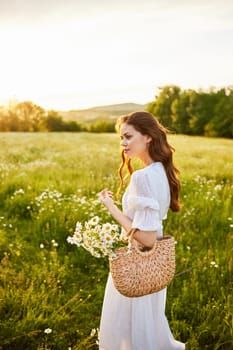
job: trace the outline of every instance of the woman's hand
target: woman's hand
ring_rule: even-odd
[[[102,190],[99,194],[99,198],[102,203],[108,208],[110,208],[108,207],[114,204],[113,198],[113,196],[112,192],[106,189]]]
[[[126,232],[131,228],[132,221],[126,216],[125,216],[119,208],[115,205],[112,192],[107,189],[103,189],[99,194],[99,199],[105,206],[116,221],[123,227]]]

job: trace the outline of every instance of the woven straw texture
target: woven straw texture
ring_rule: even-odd
[[[138,297],[160,291],[168,285],[173,279],[175,272],[175,242],[172,236],[167,235],[157,239],[152,249],[144,252],[140,250],[136,245],[132,245],[128,251],[128,247],[122,247],[115,250],[117,258],[109,261],[110,269],[115,287],[122,295],[129,297]]]

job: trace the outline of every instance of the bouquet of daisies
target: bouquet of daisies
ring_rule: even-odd
[[[93,256],[99,258],[104,257],[108,257],[111,259],[117,258],[114,252],[114,249],[126,244],[119,229],[119,225],[107,223],[100,224],[100,219],[97,215],[83,224],[77,221],[75,231],[73,236],[68,236],[67,241],[72,244],[85,249]]]

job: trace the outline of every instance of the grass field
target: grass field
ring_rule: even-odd
[[[106,221],[111,219],[97,200],[97,193],[106,186],[116,192],[118,185],[117,169],[119,164],[119,143],[118,136],[114,134],[62,133],[25,134],[17,133],[1,133],[0,138],[0,283],[0,350],[79,350],[98,349],[96,342],[103,296],[108,270],[108,261],[92,258],[89,253],[70,245],[66,241],[67,236],[73,233],[76,221],[83,221],[95,215],[100,215]],[[166,313],[174,336],[187,343],[187,350],[229,350],[233,348],[232,313],[232,257],[233,205],[232,201],[233,185],[233,140],[170,135],[169,140],[176,147],[175,162],[181,173],[183,208],[179,214],[170,213],[165,224],[165,231],[175,236],[177,272],[176,277],[168,289]],[[135,168],[141,165],[135,162]]]

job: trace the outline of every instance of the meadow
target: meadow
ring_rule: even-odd
[[[77,221],[84,221],[96,215],[100,216],[105,222],[112,220],[98,200],[98,192],[106,187],[116,192],[119,184],[117,170],[120,160],[118,135],[110,134],[67,133],[0,133],[0,293],[0,350],[79,350],[98,349],[98,331],[103,295],[108,272],[108,261],[95,258],[83,250],[67,243],[66,238],[73,233]],[[174,157],[176,166],[180,169],[182,188],[181,197],[183,205],[179,214],[170,212],[164,226],[165,232],[174,235],[176,242],[176,275],[168,290],[166,312],[173,335],[187,344],[187,350],[229,350],[233,348],[232,308],[232,297],[233,199],[233,140],[225,139],[169,135],[169,140],[176,150]],[[140,167],[140,163],[134,163],[135,168]]]

